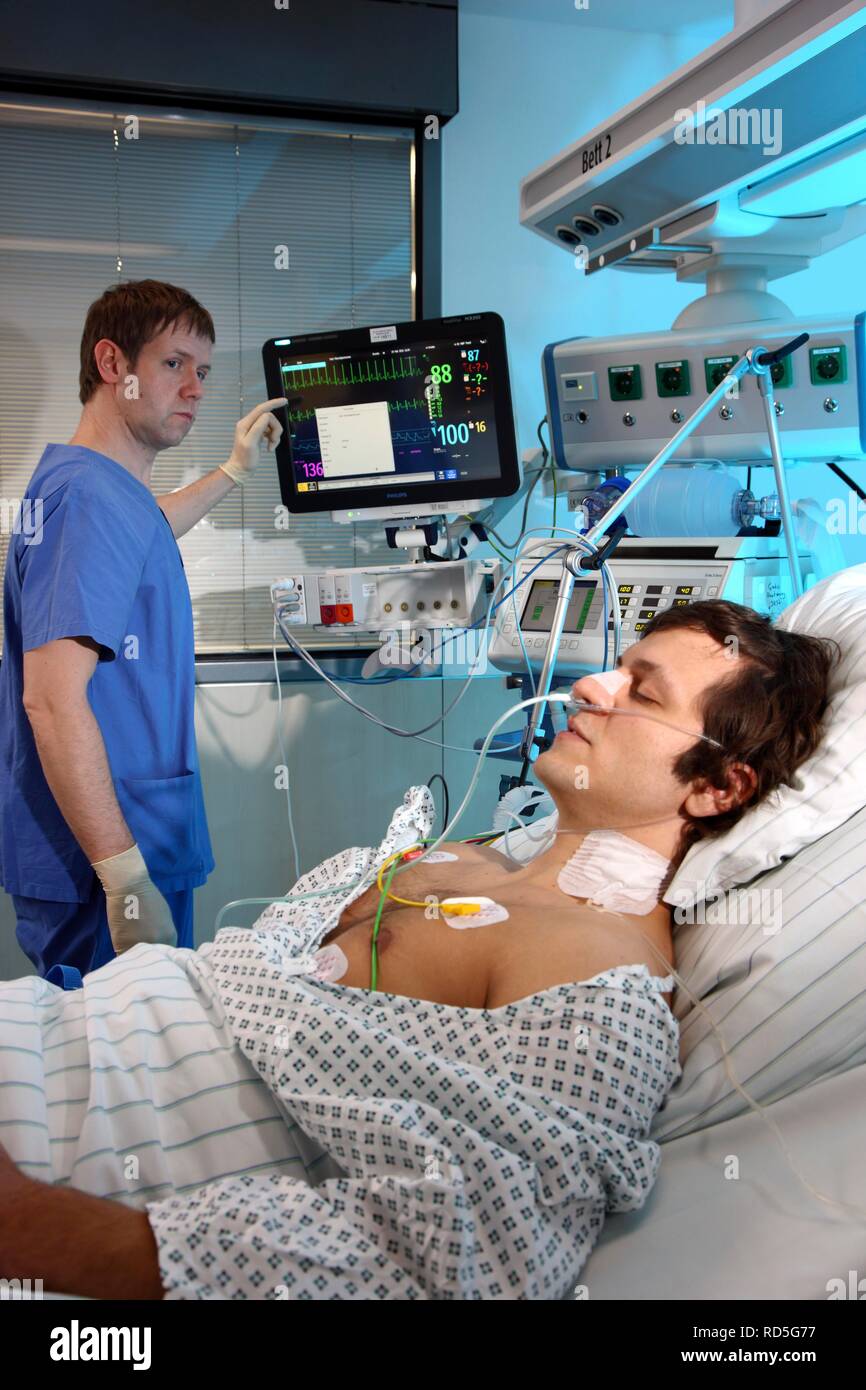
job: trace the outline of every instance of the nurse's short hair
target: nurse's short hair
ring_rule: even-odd
[[[127,281],[110,286],[88,309],[81,341],[79,391],[80,403],[87,404],[102,381],[94,357],[95,344],[102,339],[109,339],[119,347],[134,368],[142,348],[167,327],[178,324],[192,333],[215,342],[215,332],[211,314],[187,291],[171,284],[150,279]]]
[[[739,821],[748,805],[760,803],[782,785],[791,785],[798,767],[816,751],[824,734],[823,718],[829,700],[828,678],[841,653],[834,641],[782,629],[750,608],[724,600],[705,600],[662,611],[647,626],[644,635],[680,629],[700,630],[740,658],[728,678],[704,689],[700,702],[704,733],[722,745],[720,749],[701,740],[674,761],[673,773],[682,783],[702,782],[721,789],[728,785],[731,766],[738,762],[750,765],[756,774],[756,787],[745,800],[718,815],[698,818],[685,815],[680,854],[699,840],[719,835]]]

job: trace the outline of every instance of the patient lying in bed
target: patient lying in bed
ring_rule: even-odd
[[[658,903],[664,874],[693,836],[730,824],[742,806],[788,779],[819,740],[829,656],[814,640],[778,632],[733,604],[707,603],[659,615],[648,635],[625,654],[617,691],[586,677],[574,691],[592,702],[654,712],[655,722],[585,712],[536,760],[535,772],[558,806],[560,835],[520,869],[490,847],[448,843],[450,860],[412,865],[393,880],[396,897],[436,905],[433,912],[389,900],[378,929],[378,989],[370,991],[371,930],[379,901],[376,872],[394,851],[430,836],[433,802],[426,788],[410,789],[377,850],[346,850],[302,877],[289,898],[271,906],[251,931],[227,929],[197,952],[142,946],[86,977],[84,990],[67,997],[41,982],[16,982],[3,991],[37,1031],[47,1014],[54,1048],[65,1032],[111,1041],[113,1065],[95,1064],[64,1132],[56,1094],[34,1122],[35,1087],[16,1089],[16,1052],[0,1033],[6,1143],[20,1166],[0,1160],[0,1277],[41,1277],[52,1287],[104,1297],[295,1298],[557,1298],[571,1289],[609,1211],[640,1208],[655,1180],[661,1151],[645,1136],[679,1073],[677,1025],[669,1009],[673,955],[668,911]],[[212,1092],[231,1159],[221,1167],[219,1143],[201,1144],[186,1110]],[[598,879],[599,831],[616,832],[617,878],[595,908],[585,858]],[[500,919],[480,926],[448,912],[448,899],[492,898]],[[638,876],[659,865],[648,901],[636,911],[628,864]],[[27,1172],[28,1144],[42,1123],[48,1172]],[[302,1175],[284,1145],[292,1125],[305,1145]],[[142,1110],[150,1123],[148,1143],[128,1126]],[[139,1158],[133,1181],[122,1165]]]

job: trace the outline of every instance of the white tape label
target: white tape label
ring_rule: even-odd
[[[323,947],[315,953],[315,974],[316,978],[323,981],[334,982],[340,979],[347,973],[349,966],[348,960],[345,954],[336,942]]]
[[[448,926],[457,929],[468,929],[485,926],[509,919],[509,914],[506,908],[487,897],[472,897],[463,896],[444,900],[439,905],[442,917]],[[477,904],[480,910],[476,913],[448,915],[448,904],[459,904]]]

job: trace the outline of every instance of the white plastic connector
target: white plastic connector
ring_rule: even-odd
[[[296,587],[294,578],[289,577],[274,580],[270,586],[271,599],[273,604],[293,593]]]
[[[308,623],[305,595],[305,586],[303,577],[294,577],[288,576],[273,581],[270,586],[272,606],[283,622],[302,626]]]

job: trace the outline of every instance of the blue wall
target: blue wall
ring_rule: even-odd
[[[536,447],[536,425],[545,412],[539,361],[545,343],[580,334],[605,335],[663,329],[704,289],[678,283],[674,275],[642,276],[613,271],[586,278],[575,269],[572,258],[518,224],[518,189],[522,177],[719,38],[730,26],[724,22],[690,28],[675,36],[588,27],[577,12],[561,20],[512,18],[460,7],[460,112],[443,130],[443,313],[499,310],[506,322],[521,448]],[[799,316],[866,309],[866,286],[861,268],[866,250],[861,239],[817,259],[809,270],[771,282],[769,288]],[[847,488],[823,466],[808,466],[792,470],[791,494],[816,498],[823,510],[830,498],[848,498]],[[866,561],[866,534],[840,537],[846,563]],[[842,465],[861,485],[866,483],[866,464]],[[759,493],[773,490],[769,470],[754,480]],[[509,517],[504,531],[512,539],[517,518]],[[533,507],[529,521],[542,522],[541,508]]]

